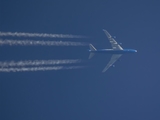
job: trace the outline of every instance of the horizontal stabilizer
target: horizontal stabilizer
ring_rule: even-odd
[[[91,44],[89,44],[90,52],[89,59],[90,59],[95,55],[93,54],[96,54],[91,51],[96,51],[96,48]]]
[[[96,51],[96,48],[91,44],[89,44],[89,47],[91,51]]]
[[[91,59],[94,55],[94,53],[90,53],[89,58],[87,59]]]

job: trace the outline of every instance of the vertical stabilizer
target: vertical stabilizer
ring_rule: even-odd
[[[90,51],[89,49],[90,53],[89,58],[90,60],[94,55],[96,53],[92,52],[97,50],[96,49],[92,44],[89,44]]]

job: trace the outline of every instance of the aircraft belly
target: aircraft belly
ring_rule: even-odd
[[[123,54],[127,52],[122,51],[95,51],[93,52],[98,53],[111,54]]]

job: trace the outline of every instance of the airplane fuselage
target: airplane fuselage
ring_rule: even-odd
[[[112,54],[122,54],[131,53],[135,53],[138,51],[134,49],[126,49],[120,50],[106,49],[100,49],[95,51],[89,50],[89,52],[95,53],[99,53]]]

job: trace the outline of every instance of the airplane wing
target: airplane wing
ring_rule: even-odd
[[[108,68],[109,70],[109,67],[113,65],[122,55],[123,54],[113,54],[111,58],[111,59],[107,65],[103,70],[102,72],[105,72]]]
[[[112,38],[112,37],[107,31],[103,29],[104,32],[108,38],[111,44],[113,49],[116,50],[123,50],[123,48],[116,42],[114,38]]]

